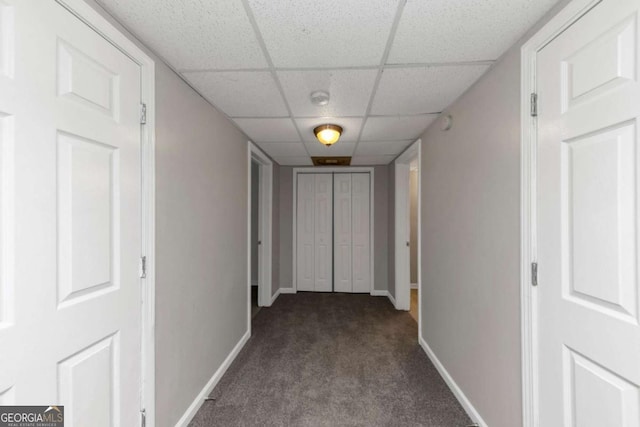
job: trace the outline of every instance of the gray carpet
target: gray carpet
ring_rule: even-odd
[[[472,423],[417,343],[417,325],[408,312],[397,312],[386,298],[349,294],[299,293],[295,295],[281,295],[271,308],[262,309],[253,320],[251,338],[211,395],[216,401],[205,402],[190,425],[194,427],[219,426],[429,426],[455,427]]]

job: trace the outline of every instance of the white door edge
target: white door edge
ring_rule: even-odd
[[[538,409],[538,349],[536,338],[538,320],[536,315],[537,303],[537,290],[532,286],[531,264],[537,260],[536,243],[536,195],[535,191],[536,179],[536,145],[537,137],[535,117],[531,117],[531,94],[536,92],[536,55],[542,48],[595,6],[603,0],[573,0],[568,4],[523,45],[521,49],[521,222],[521,326],[523,427],[539,427]]]

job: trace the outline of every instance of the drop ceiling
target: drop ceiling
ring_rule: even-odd
[[[312,165],[310,156],[353,156],[352,165],[388,164],[423,132],[436,117],[468,88],[558,0],[183,0],[98,0],[110,13],[182,75],[205,98],[232,119],[248,136],[281,165]],[[315,140],[312,129],[322,123],[336,123],[345,129],[339,143],[325,148]],[[318,90],[330,92],[330,103],[325,106],[312,105],[309,94]]]

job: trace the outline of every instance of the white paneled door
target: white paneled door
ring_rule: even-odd
[[[331,292],[333,289],[332,277],[333,279],[333,176],[330,174],[315,174],[315,279],[314,290],[320,292]]]
[[[638,121],[640,110],[638,15],[640,4],[638,0],[605,0],[557,37],[538,54],[537,66],[539,107],[538,171],[539,353],[539,426],[640,427],[640,310],[638,265],[640,152],[638,148]]]
[[[368,293],[371,289],[370,240],[370,175],[365,173],[354,173],[352,176],[352,241],[353,249],[352,253],[353,265],[353,292],[358,293]]]
[[[352,174],[335,174],[334,177],[334,279],[334,287],[336,292],[352,292],[353,288],[352,271],[352,184]]]
[[[138,267],[141,250],[141,133],[139,121],[141,67],[53,0],[0,0],[0,395],[0,404],[65,405],[66,426],[131,426],[139,424],[141,372],[141,298]]]
[[[371,291],[370,180],[370,173],[299,173],[297,177],[297,213],[296,219],[297,237],[296,270],[297,290],[303,291],[368,293]]]

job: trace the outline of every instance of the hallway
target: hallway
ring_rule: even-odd
[[[448,426],[464,426],[471,422],[417,342],[417,325],[409,313],[396,311],[387,298],[352,294],[299,293],[295,295],[282,295],[269,310],[261,310],[252,322],[252,337],[210,396],[216,400],[206,402],[191,423],[192,427],[255,425],[280,426]]]

